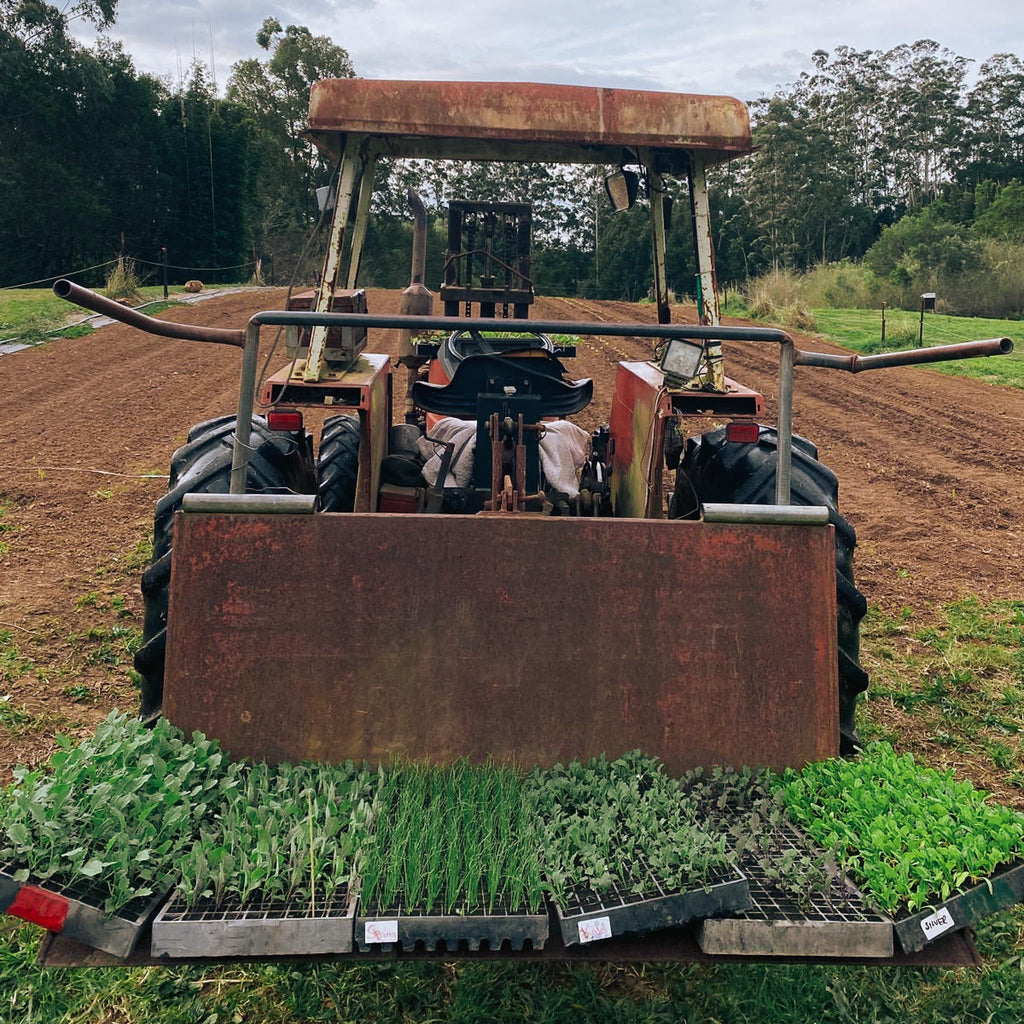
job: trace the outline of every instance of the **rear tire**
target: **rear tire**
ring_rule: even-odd
[[[229,493],[235,417],[225,416],[198,424],[189,433],[187,442],[172,455],[168,491],[157,503],[154,518],[153,561],[143,575],[141,585],[144,602],[143,641],[134,658],[135,671],[141,676],[140,720],[149,721],[159,716],[162,706],[168,601],[171,571],[174,514],[179,510],[185,493]],[[288,488],[295,456],[295,437],[270,432],[263,417],[254,417],[252,422],[251,451],[246,492],[280,491]]]
[[[796,505],[817,505],[829,508],[829,520],[835,528],[840,729],[840,752],[845,756],[853,756],[861,749],[854,722],[857,696],[867,688],[868,677],[859,664],[859,625],[867,610],[866,601],[854,584],[853,559],[857,536],[853,527],[838,511],[838,482],[834,473],[818,461],[817,448],[806,439],[793,435],[791,502]],[[700,504],[711,502],[750,504],[775,504],[777,430],[761,426],[757,444],[729,443],[724,427],[688,441],[686,451],[679,468],[669,512],[670,518],[691,518],[697,516]]]
[[[360,425],[358,417],[347,415],[340,415],[324,420],[318,459],[319,503],[322,512],[352,512],[354,508],[359,461]]]

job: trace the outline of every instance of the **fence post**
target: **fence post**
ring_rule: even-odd
[[[161,247],[161,258],[162,274],[163,296],[164,300],[168,300],[168,254],[167,245]]]

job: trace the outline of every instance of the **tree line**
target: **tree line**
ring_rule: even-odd
[[[322,244],[306,245],[319,217],[312,191],[330,180],[331,168],[300,138],[311,81],[356,74],[347,52],[328,38],[267,18],[256,39],[267,55],[235,64],[222,95],[206,66],[195,62],[174,84],[137,72],[121,45],[107,41],[85,48],[69,36],[68,20],[78,17],[108,28],[116,17],[116,0],[85,0],[60,10],[40,0],[0,0],[0,192],[9,198],[0,225],[0,286],[106,262],[122,250],[155,263],[164,245],[179,276],[202,276],[203,268],[243,266],[272,253],[278,280],[284,280],[306,246],[305,278],[314,273]],[[734,282],[781,269],[798,270],[842,260],[862,261],[882,280],[911,292],[943,276],[979,270],[1024,239],[1024,63],[1013,54],[995,54],[971,72],[971,62],[928,39],[890,49],[815,51],[812,71],[750,104],[756,150],[750,157],[716,168],[710,179],[712,218],[720,280]],[[649,228],[644,207],[613,215],[602,194],[603,168],[532,165],[460,165],[407,160],[382,165],[363,267],[365,283],[391,287],[407,284],[412,229],[404,191],[415,186],[431,211],[427,284],[441,280],[445,203],[454,198],[535,202],[534,277],[542,292],[637,300],[651,288]],[[684,183],[675,182],[668,246],[669,283],[677,292],[692,292],[694,276],[688,199]],[[1024,310],[1024,295],[1006,301]]]

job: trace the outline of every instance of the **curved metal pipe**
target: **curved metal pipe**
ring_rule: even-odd
[[[138,312],[115,301],[65,279],[54,282],[53,291],[58,297],[154,335],[182,340],[187,340],[231,345],[237,347],[245,347],[245,329],[206,328],[160,320]]]
[[[830,353],[794,351],[794,365],[812,366],[846,370],[853,373],[876,369],[907,365],[1009,354],[1014,350],[1013,342],[1008,338],[995,338],[948,345],[898,351],[864,356],[858,354],[842,355]]]

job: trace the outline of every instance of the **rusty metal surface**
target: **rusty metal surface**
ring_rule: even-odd
[[[53,291],[59,297],[154,335],[177,339],[226,344],[238,347],[245,347],[245,330],[201,327],[161,320],[143,314],[70,281],[62,279],[54,283]]]
[[[485,950],[470,952],[436,951],[360,952],[312,957],[274,958],[280,960],[312,960],[338,962],[413,960],[494,960],[604,962],[680,962],[797,963],[863,964],[871,967],[904,966],[978,967],[983,963],[968,932],[957,932],[944,936],[921,951],[913,954],[898,952],[886,959],[842,958],[806,958],[712,955],[703,953],[696,940],[693,928],[667,930],[640,938],[626,936],[567,949],[555,932],[543,950],[527,951]],[[36,962],[45,967],[169,967],[168,963],[152,957],[143,943],[126,960],[119,959],[58,934],[46,933],[41,942]],[[253,961],[240,958],[220,958],[190,961],[199,964]],[[177,960],[174,965],[187,964],[189,960]]]
[[[370,409],[374,382],[381,376],[390,376],[389,356],[365,352],[347,369],[331,370],[325,373],[321,381],[308,383],[303,380],[303,362],[299,360],[264,378],[259,395],[260,404],[286,404],[328,406],[335,405],[358,409]]]
[[[707,525],[694,522],[495,516],[360,515],[242,516],[188,514],[176,517],[164,708],[172,723],[217,737],[232,754],[271,759],[425,757],[437,760],[496,757],[534,764],[641,747],[663,757],[671,771],[712,763],[788,765],[835,755],[838,742],[834,561],[831,527]]]
[[[573,143],[581,145],[717,151],[737,155],[752,150],[746,105],[730,97],[528,83],[438,82],[352,79],[330,79],[315,83],[311,90],[308,125],[311,131],[352,132],[422,139],[426,146],[433,139]]]

